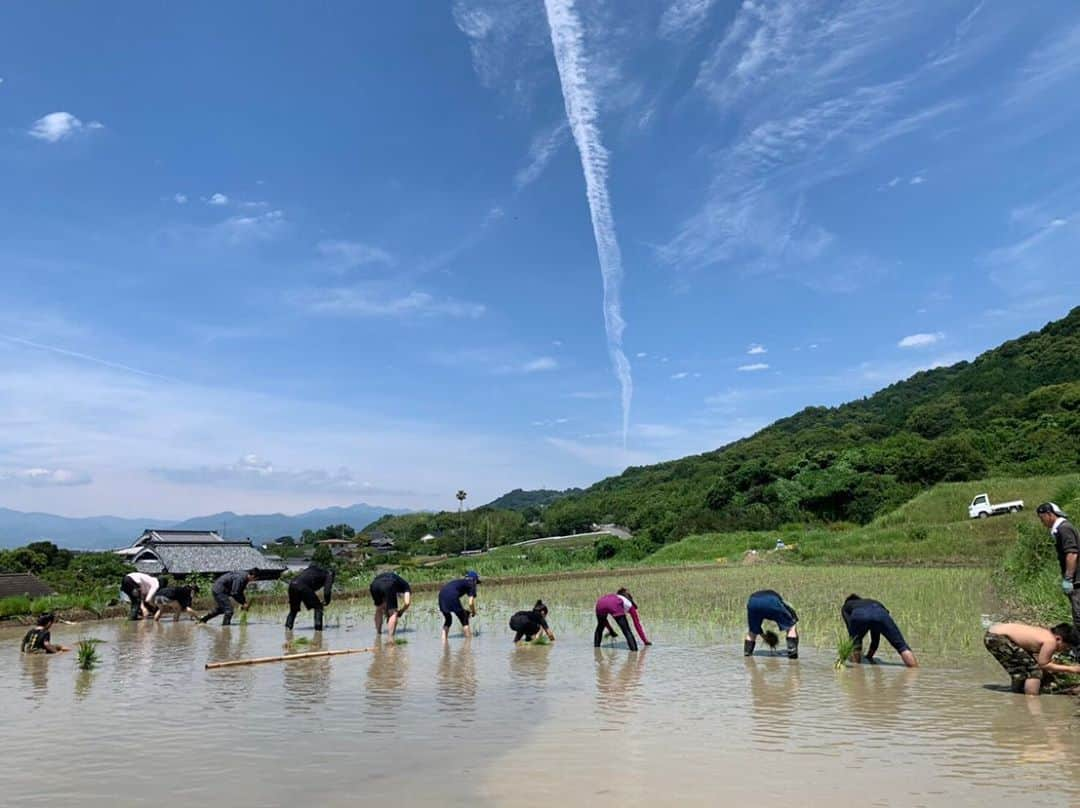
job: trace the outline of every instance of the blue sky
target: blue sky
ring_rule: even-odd
[[[450,4],[120,3],[108,6],[44,2],[6,7],[0,46],[0,505],[75,515],[98,513],[175,517],[221,509],[294,511],[358,501],[408,507],[455,507],[458,487],[477,505],[513,487],[583,485],[632,465],[713,449],[810,404],[833,404],[864,395],[922,368],[955,362],[1062,315],[1078,301],[1080,238],[1080,8],[1074,3],[686,0],[636,4],[462,0]]]

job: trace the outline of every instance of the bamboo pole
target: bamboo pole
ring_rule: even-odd
[[[250,665],[273,662],[289,661],[321,657],[351,654],[375,651],[373,647],[346,649],[307,652],[294,654],[216,662],[206,663],[205,669],[215,669],[227,667]]]

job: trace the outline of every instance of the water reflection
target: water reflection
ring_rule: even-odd
[[[752,718],[751,731],[755,739],[767,749],[773,749],[789,740],[794,728],[792,723],[801,686],[800,665],[798,661],[771,657],[760,658],[750,657],[745,660],[750,677],[750,692],[752,708]]]
[[[409,656],[403,645],[399,646],[393,642],[385,642],[380,638],[377,642],[368,668],[365,697],[372,710],[373,727],[375,732],[394,732],[396,727],[397,713],[406,701],[406,689],[409,667]]]
[[[230,712],[242,708],[250,698],[253,692],[257,666],[241,666],[241,667],[221,669],[213,672],[217,693],[215,704],[219,709]],[[227,627],[212,628],[208,629],[216,632],[212,640],[209,661],[222,661],[245,658],[249,642],[247,625],[232,625]]]
[[[475,663],[470,640],[466,639],[462,644],[455,647],[444,643],[437,670],[436,701],[442,709],[461,718],[466,723],[471,723],[474,719],[474,708],[478,691]]]
[[[30,689],[26,696],[27,700],[35,702],[35,707],[43,703],[48,691],[48,667],[52,660],[49,655],[41,654],[21,654],[21,661],[22,665],[21,674],[22,678],[30,682]]]
[[[326,701],[330,689],[331,671],[331,657],[322,657],[281,663],[285,698],[285,707],[288,712],[309,712]],[[308,643],[301,646],[294,646],[291,641],[291,632],[287,632],[287,639],[283,646],[282,654],[308,653],[325,650],[323,638],[320,632],[316,632],[314,638]]]
[[[594,658],[597,687],[596,709],[599,716],[621,725],[632,719],[636,711],[635,703],[640,688],[648,654],[648,648],[643,648],[638,652],[627,652],[622,650],[594,648]]]

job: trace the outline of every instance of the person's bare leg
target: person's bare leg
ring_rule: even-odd
[[[398,620],[398,613],[396,610],[391,613],[387,621],[387,626],[389,638],[392,640],[394,639]]]
[[[1041,678],[1030,678],[1025,680],[1024,687],[1024,693],[1028,696],[1036,696],[1040,695],[1042,682]]]
[[[916,657],[911,650],[904,650],[900,655],[905,665],[910,668],[914,668],[919,667]]]
[[[787,635],[788,638],[796,639],[799,635],[798,636],[797,628],[793,626],[792,628],[788,630]]]
[[[163,611],[163,607],[159,607],[154,614],[153,618],[155,622],[159,622]]]
[[[464,625],[463,628],[464,636],[467,638],[471,638],[473,635],[471,625]]]
[[[377,606],[375,610],[374,619],[377,635],[381,635],[384,612],[385,610],[383,606]]]

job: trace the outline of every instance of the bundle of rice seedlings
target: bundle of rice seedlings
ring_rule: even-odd
[[[854,640],[845,634],[838,636],[837,645],[837,657],[834,663],[834,668],[838,671],[844,668],[856,649]]]
[[[779,637],[777,633],[768,629],[762,636],[765,643],[767,645],[771,652],[774,652],[779,642]]]
[[[96,649],[101,640],[93,638],[88,638],[79,641],[77,648],[77,666],[83,670],[91,670],[97,666],[101,659]]]

